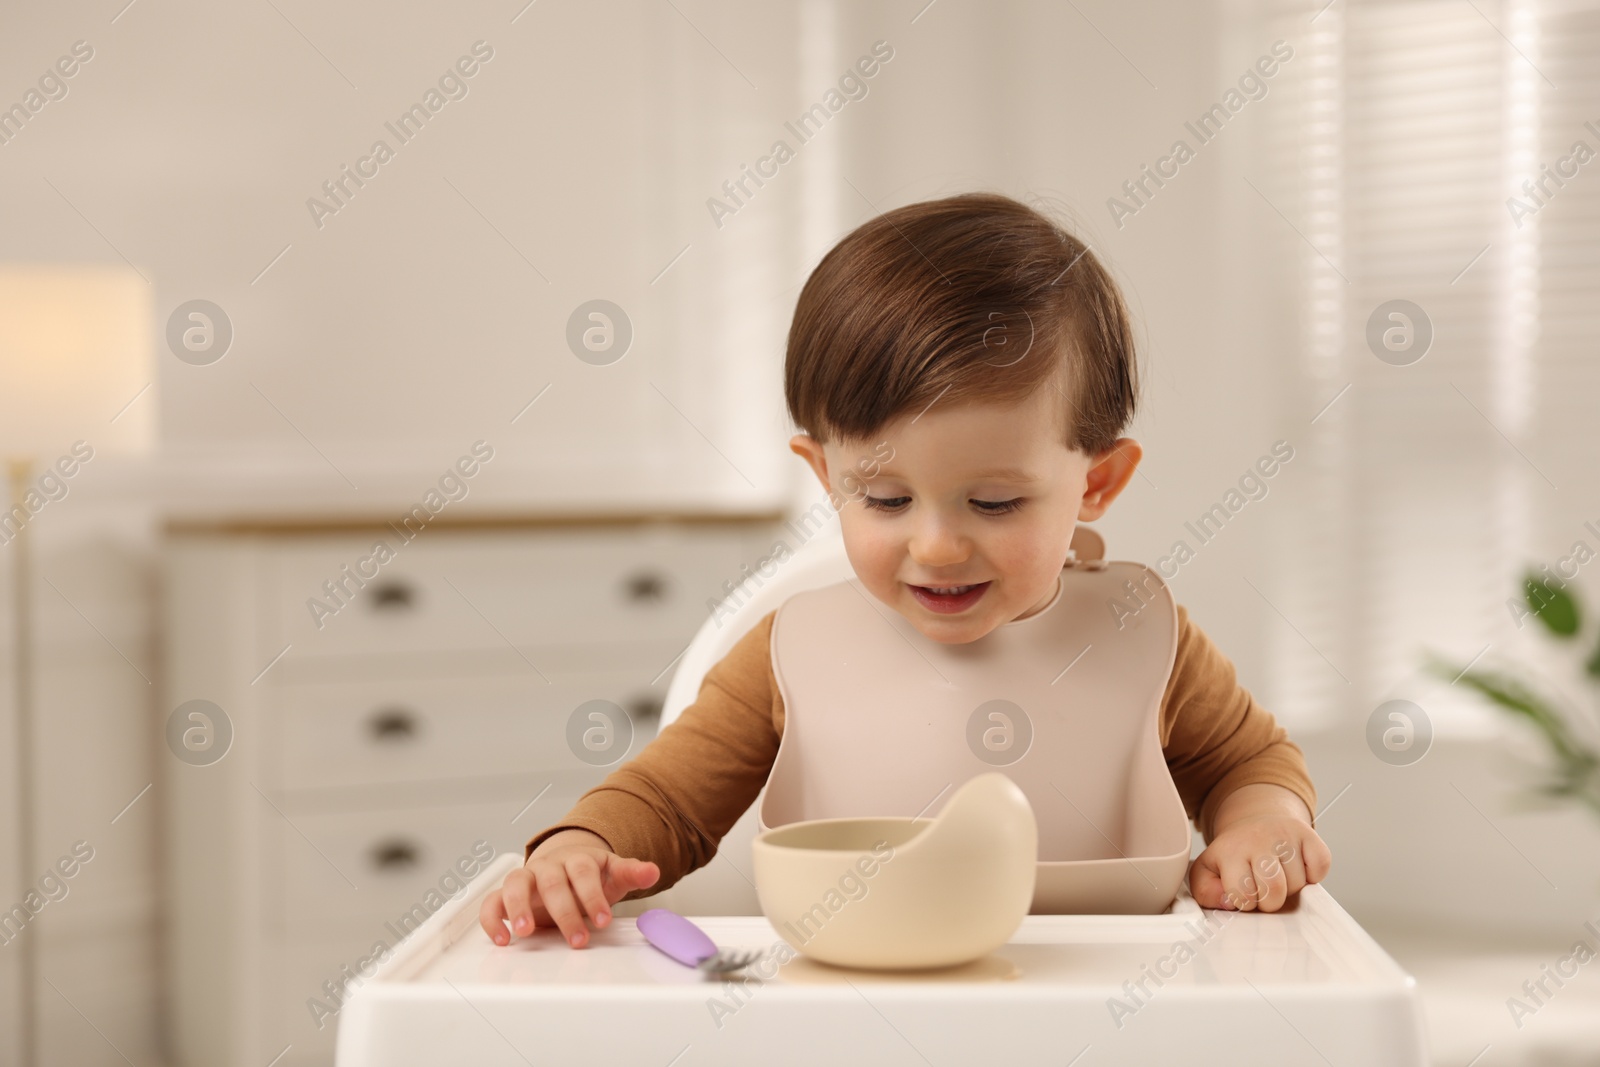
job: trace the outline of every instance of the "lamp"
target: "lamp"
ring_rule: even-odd
[[[62,495],[63,479],[79,476],[85,451],[94,458],[142,451],[149,448],[155,427],[154,395],[145,392],[152,384],[150,287],[134,270],[91,264],[0,264],[0,457],[8,468],[10,488],[0,515],[0,553],[10,553],[11,627],[14,644],[14,700],[19,881],[24,902],[39,872],[34,844],[36,812],[33,777],[34,674],[30,586],[32,526],[40,512]],[[36,989],[38,984],[37,932],[23,931],[18,939],[21,995],[18,1063],[31,1067],[37,1063]]]

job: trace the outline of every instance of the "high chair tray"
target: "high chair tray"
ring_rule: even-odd
[[[719,947],[773,949],[742,981],[711,981],[648,945],[628,917],[592,934],[589,947],[573,951],[552,929],[498,948],[486,937],[476,921],[480,902],[521,859],[507,853],[418,929],[346,1003],[338,1018],[337,1067],[432,1067],[437,1064],[582,1063],[648,1065],[861,1063],[881,1067],[984,1063],[1027,1064],[1224,1063],[1234,1067],[1322,1064],[1419,1067],[1428,1062],[1416,984],[1319,885],[1305,888],[1290,907],[1273,914],[1200,910],[1186,894],[1163,916],[1028,916],[1007,944],[979,961],[946,970],[906,973],[842,970],[796,957],[778,966],[779,933],[761,916],[694,917]]]

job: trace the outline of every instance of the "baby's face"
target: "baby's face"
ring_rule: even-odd
[[[873,440],[820,444],[806,433],[794,436],[790,448],[807,459],[840,508],[843,541],[855,574],[872,594],[901,613],[930,639],[952,644],[974,641],[1000,625],[1041,611],[1054,597],[1076,523],[1099,518],[1129,480],[1142,453],[1137,442],[1125,437],[1102,456],[1092,457],[1065,447],[1058,424],[1062,393],[1047,386],[1020,404],[935,405],[892,422]]]

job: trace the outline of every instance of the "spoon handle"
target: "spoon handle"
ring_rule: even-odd
[[[678,962],[692,967],[718,952],[716,945],[703,931],[689,920],[669,909],[656,908],[642,912],[636,919],[636,927],[650,944]]]

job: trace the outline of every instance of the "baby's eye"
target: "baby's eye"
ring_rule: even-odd
[[[1023,504],[1023,498],[1016,498],[1008,501],[986,501],[976,500],[970,501],[986,514],[1002,514],[1016,510]],[[862,501],[865,507],[876,510],[894,512],[903,507],[910,498],[905,496],[890,498],[876,498],[864,495]]]

